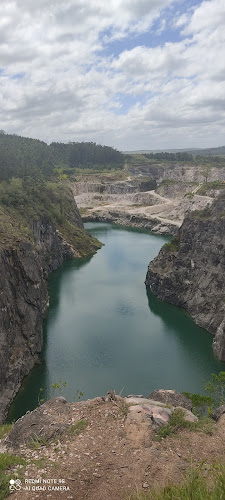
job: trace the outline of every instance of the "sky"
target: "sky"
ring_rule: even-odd
[[[119,150],[128,151],[146,149],[157,149],[225,146],[225,0],[18,0],[1,0],[0,33],[0,128],[6,132],[40,139],[46,142],[90,141],[115,147]]]

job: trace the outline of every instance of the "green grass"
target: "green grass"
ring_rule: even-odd
[[[12,426],[12,424],[2,424],[4,425],[0,425],[0,439],[4,438],[9,432],[11,430]]]
[[[225,496],[225,468],[224,464],[219,464],[209,467],[206,473],[203,468],[204,464],[199,469],[193,468],[188,472],[182,485],[176,485],[172,484],[160,489],[153,489],[152,487],[146,495],[140,492],[135,495],[127,497],[127,500],[224,500]]]
[[[167,252],[177,252],[179,248],[179,241],[178,237],[174,237],[171,241],[165,244],[164,243],[163,249]]]
[[[0,500],[4,500],[9,494],[9,480],[12,479],[16,479],[16,477],[13,473],[9,475],[5,472],[18,465],[26,465],[26,461],[22,458],[15,455],[12,455],[8,453],[2,453],[4,454],[0,454]]]
[[[207,396],[183,391],[182,394],[192,401],[193,407],[192,412],[199,417],[203,416],[207,413],[209,414],[215,402],[214,398]]]
[[[196,422],[189,422],[184,419],[185,413],[183,409],[177,407],[173,412],[170,418],[169,422],[166,426],[159,428],[156,434],[156,439],[159,440],[168,436],[172,435],[176,435],[180,430],[184,429],[188,429],[192,431],[201,431],[207,434],[212,434],[215,423],[210,418],[206,417],[201,418]]]
[[[81,222],[74,202],[74,198],[72,192],[65,182],[44,182],[41,186],[35,185],[31,188],[24,185],[22,179],[12,179],[10,183],[4,182],[0,183],[0,245],[4,247],[11,246],[21,241],[25,242],[29,241],[34,245],[34,238],[32,230],[32,223],[41,219],[51,221],[64,237],[79,253],[81,257],[92,254],[102,245],[97,240],[89,235],[81,226]]]
[[[225,189],[225,182],[216,180],[218,181],[207,182],[203,183],[201,187],[199,189],[196,194],[205,196],[210,190],[221,190]]]
[[[45,438],[40,436],[36,434],[31,438],[31,439],[29,443],[28,442],[28,447],[34,450],[37,449],[41,448],[42,446],[46,446],[48,444]]]
[[[206,220],[209,219],[212,214],[211,209],[208,207],[203,208],[205,209],[193,211],[189,213],[189,217],[196,219],[202,220]]]
[[[80,419],[77,423],[72,425],[68,428],[67,433],[70,435],[78,435],[84,431],[88,425],[88,421],[83,419],[81,421]]]

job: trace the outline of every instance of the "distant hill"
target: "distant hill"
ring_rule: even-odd
[[[197,155],[204,156],[225,156],[225,146],[221,146],[221,147],[208,148],[204,149],[199,148],[169,149],[146,150],[125,151],[123,151],[123,154],[142,154],[154,153],[152,154],[165,152],[170,153],[187,152],[195,156]]]
[[[52,143],[48,146],[45,142],[35,139],[27,138],[16,135],[6,134],[2,129],[0,132],[0,181],[7,181],[14,177],[26,178],[31,175],[36,176],[42,175],[45,177],[50,178],[54,172],[55,168],[62,169],[67,175],[77,168],[82,169],[93,169],[97,167],[101,170],[114,168],[118,169],[122,169],[124,164],[124,156],[119,151],[107,146],[103,146],[90,142],[86,142]]]

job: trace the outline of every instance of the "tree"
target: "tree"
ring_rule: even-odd
[[[204,178],[206,183],[207,183],[211,172],[211,166],[209,164],[205,164],[202,171],[200,172],[201,174]]]

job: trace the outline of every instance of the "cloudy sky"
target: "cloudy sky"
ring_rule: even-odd
[[[47,142],[56,141],[91,141],[116,147],[120,150],[222,146],[225,142],[225,0],[18,0],[1,0],[0,33],[0,128],[7,132],[41,139]]]

